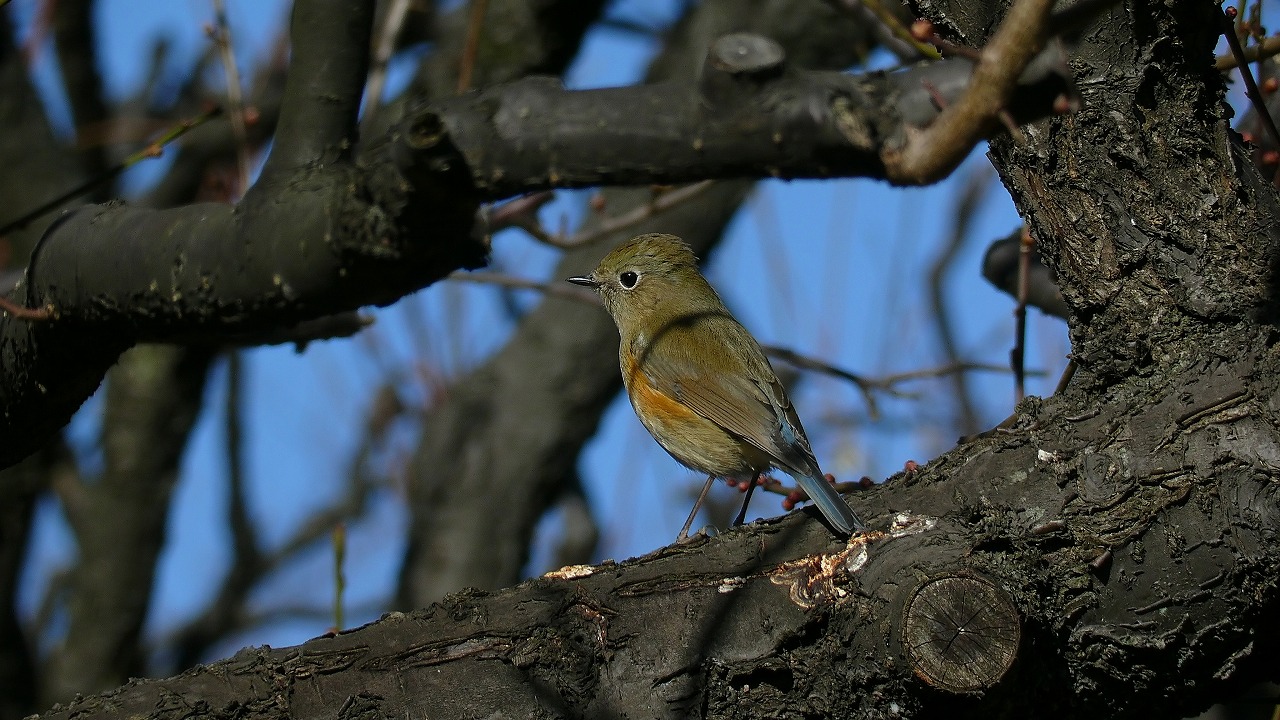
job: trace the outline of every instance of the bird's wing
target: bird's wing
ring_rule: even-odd
[[[833,526],[847,534],[866,527],[823,477],[798,418],[782,386],[754,338],[726,312],[692,316],[664,326],[656,336],[646,342],[635,360],[653,388],[766,453],[776,465],[793,476]]]
[[[710,314],[667,325],[642,348],[638,356],[639,368],[655,388],[773,457],[780,467],[790,472],[816,470],[817,466],[798,418],[780,383],[755,340],[736,320],[726,314]]]
[[[781,461],[780,466],[792,474],[798,473],[821,477],[821,472],[800,420],[780,381],[774,375],[768,388],[768,392],[779,419],[779,450],[774,455]]]

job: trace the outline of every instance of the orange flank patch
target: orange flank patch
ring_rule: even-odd
[[[624,377],[626,388],[633,405],[641,419],[648,427],[650,419],[665,425],[683,422],[708,422],[678,400],[662,392],[651,385],[649,379],[636,363],[630,362]]]
[[[699,472],[724,477],[753,476],[769,466],[768,456],[735,437],[711,420],[702,416],[675,398],[654,387],[647,376],[632,359],[624,357],[623,376],[628,395],[639,419],[658,443],[680,463]]]

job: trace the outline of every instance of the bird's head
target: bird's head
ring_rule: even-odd
[[[595,289],[600,295],[606,308],[622,330],[643,325],[649,319],[660,320],[669,315],[705,309],[708,305],[719,306],[719,299],[699,271],[694,253],[684,241],[674,235],[653,233],[638,236],[620,245],[603,258],[591,275],[567,278],[569,282]]]

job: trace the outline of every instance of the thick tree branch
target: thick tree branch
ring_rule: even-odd
[[[137,641],[150,594],[138,590],[151,586],[156,550],[161,546],[174,460],[191,418],[166,403],[200,396],[198,384],[187,384],[178,392],[162,381],[149,383],[162,397],[148,397],[131,378],[120,376],[139,366],[127,356],[114,370],[119,378],[107,395],[110,436],[128,441],[110,443],[109,462],[113,469],[131,464],[132,473],[112,473],[100,482],[74,488],[76,497],[67,503],[79,508],[78,538],[85,547],[68,592],[72,626],[65,643],[55,650],[42,693],[49,701],[117,684],[128,674],[137,674],[143,650]],[[263,574],[273,571],[317,535],[317,524],[326,536],[335,522],[361,509],[349,502],[318,515],[279,551],[267,554],[239,553],[233,572],[205,615],[179,634],[178,662],[190,662],[210,644],[246,620],[244,599]],[[137,351],[132,356],[208,355],[214,347],[229,342],[305,341],[320,334],[347,333],[360,326],[352,313],[328,315],[287,328],[270,324],[209,333],[198,325],[182,330],[183,321],[177,319],[171,340],[195,344],[191,350],[152,347]],[[231,154],[228,133],[206,133],[196,152],[186,147],[170,178],[151,199],[163,202],[188,201],[212,157]],[[345,90],[329,76],[322,77],[330,86],[298,89],[295,71],[293,93],[285,103],[310,102],[309,91],[318,92],[323,101]],[[324,33],[313,28],[296,31],[295,40],[327,51]],[[320,132],[344,132],[339,117],[319,118]],[[96,587],[112,568],[121,570],[106,593]],[[274,127],[276,113],[268,106],[263,127]],[[152,453],[152,462],[137,454],[141,446]],[[343,13],[330,8],[327,12],[345,24]],[[118,403],[126,391],[143,395]],[[350,147],[354,138],[340,138],[338,145]],[[94,511],[99,507],[120,510],[101,514]],[[367,488],[362,484],[358,501],[363,502]],[[336,153],[336,166],[344,163],[343,153]],[[144,210],[137,217],[154,217]],[[299,12],[317,12],[316,6]]]
[[[905,183],[919,182],[888,168],[914,141],[913,135],[939,118],[938,97],[951,104],[967,94],[974,67],[968,59],[956,58],[895,73],[862,75],[789,69],[781,46],[757,35],[730,35],[714,43],[698,82],[681,79],[642,86],[569,92],[550,79],[529,79],[437,103],[411,117],[427,158],[460,159],[478,189],[494,199],[536,189],[604,184],[677,183],[709,178],[865,176]],[[1008,110],[1021,121],[1052,114],[1055,100],[1070,89],[1060,48],[1042,54],[1023,76]],[[976,135],[959,149],[962,158],[982,136]]]
[[[291,176],[300,168],[349,159],[356,141],[356,120],[369,64],[369,49],[375,4],[359,0],[317,0],[298,3],[294,8],[291,30],[294,54],[273,150],[263,170],[263,177],[275,180]]]

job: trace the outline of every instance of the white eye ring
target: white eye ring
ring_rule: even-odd
[[[619,282],[624,289],[631,289],[635,287],[638,282],[640,274],[633,270],[627,270],[620,273],[618,277]]]

